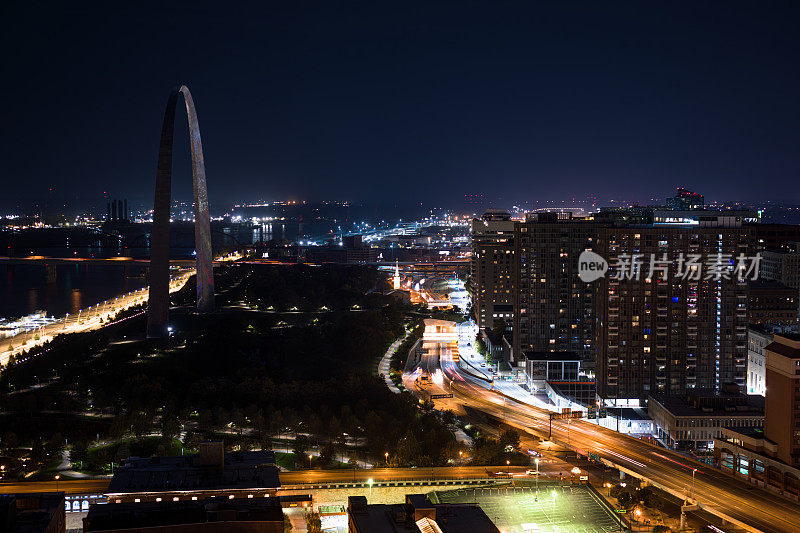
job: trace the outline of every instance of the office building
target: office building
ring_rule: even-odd
[[[657,394],[650,395],[648,403],[648,412],[655,426],[657,437],[666,447],[689,450],[708,449],[712,447],[714,439],[721,437],[723,428],[745,429],[754,428],[761,429],[764,425],[764,398],[760,396],[740,394],[737,384],[725,384],[720,392],[699,390],[693,390],[684,396]]]
[[[796,243],[800,242],[800,225],[791,224],[761,223],[754,228],[757,248],[760,251],[791,252],[798,249]]]
[[[703,209],[705,205],[704,200],[704,196],[698,193],[693,192],[681,187],[678,187],[675,196],[666,198],[666,207],[673,210],[690,210]]]
[[[796,289],[800,289],[800,243],[795,242],[787,245],[788,249],[783,251],[766,250],[761,252],[761,262],[760,279],[777,281],[785,285]]]
[[[761,251],[761,260],[760,279],[765,280],[773,280],[789,287],[794,290],[794,295],[798,304],[798,311],[800,314],[800,242],[790,242],[781,251],[769,250]]]
[[[528,215],[524,223],[516,224],[514,238],[515,256],[517,261],[516,296],[514,303],[514,341],[513,352],[517,357],[516,365],[524,368],[525,360],[520,355],[527,350],[557,352],[574,352],[589,369],[594,367],[594,323],[593,316],[594,286],[581,281],[578,276],[578,259],[582,251],[595,247],[596,224],[582,219],[573,219],[570,213],[540,213]]]
[[[484,511],[476,504],[433,504],[425,494],[408,494],[404,504],[389,505],[385,504],[368,504],[365,496],[349,496],[348,501],[348,533],[462,533],[466,532],[477,533],[499,533],[499,529],[494,525]]]
[[[748,282],[748,301],[749,323],[754,324],[771,324],[781,326],[797,325],[798,313],[798,291],[789,287],[778,281],[769,280],[765,281],[759,280]]]
[[[599,398],[610,406],[640,406],[652,394],[681,394],[690,389],[707,389],[719,391],[723,383],[735,383],[744,391],[747,371],[747,283],[729,271],[729,258],[752,255],[752,228],[726,216],[714,218],[705,217],[695,225],[655,225],[599,228],[595,252],[608,261],[609,273],[592,283],[595,293],[596,378]],[[690,257],[701,255],[699,264],[690,262]]]
[[[756,394],[761,396],[765,396],[766,386],[766,356],[764,349],[773,341],[774,331],[774,327],[767,325],[751,325],[748,328],[748,360],[746,389],[748,394]]]
[[[257,451],[224,453],[222,442],[202,442],[198,454],[172,457],[128,458],[116,470],[106,493],[107,499],[110,504],[173,501],[198,501],[209,497],[242,498],[255,498],[274,497],[280,487],[274,453],[270,451]]]
[[[0,531],[7,533],[64,533],[66,529],[65,496],[63,492],[51,492],[49,493],[38,493],[0,494]]]
[[[472,250],[471,264],[470,289],[473,295],[473,311],[476,322],[480,330],[493,327],[495,320],[502,319],[509,323],[513,321],[514,298],[515,294],[514,224],[508,212],[489,209],[480,219],[473,219],[471,232]]]

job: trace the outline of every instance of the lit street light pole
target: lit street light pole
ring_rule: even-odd
[[[695,474],[697,470],[695,467],[692,471],[692,485],[691,496],[691,500],[694,501],[694,496],[695,478]]]

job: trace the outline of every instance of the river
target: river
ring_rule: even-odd
[[[30,314],[40,310],[59,317],[67,313],[73,313],[104,300],[147,286],[146,267],[84,262],[82,263],[57,265],[55,280],[51,275],[49,281],[45,266],[20,264],[0,266],[0,318],[11,319]]]

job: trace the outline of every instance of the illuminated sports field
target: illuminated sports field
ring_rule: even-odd
[[[586,486],[554,486],[541,483],[537,502],[535,487],[464,489],[448,491],[436,491],[436,495],[441,503],[478,503],[484,511],[500,530],[505,533],[525,533],[529,532],[546,533],[593,533],[621,531],[619,523]]]

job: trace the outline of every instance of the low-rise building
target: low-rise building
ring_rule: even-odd
[[[715,466],[789,497],[800,499],[800,334],[783,332],[774,334],[773,341],[764,348],[766,360],[766,405],[764,431],[755,429],[727,428],[714,441]]]
[[[800,467],[800,334],[783,333],[774,335],[773,342],[765,348],[766,360],[766,416],[764,429],[766,438],[777,444],[777,457],[785,463],[794,467]]]
[[[750,325],[748,328],[748,354],[747,373],[746,390],[748,394],[756,394],[764,396],[766,388],[766,356],[763,349],[772,342],[773,336],[773,329],[768,325]]]
[[[241,498],[255,498],[274,497],[280,486],[274,451],[258,451],[225,453],[222,442],[205,442],[200,444],[199,454],[171,457],[129,458],[115,471],[106,494],[109,504],[172,501],[199,501],[210,497]]]
[[[66,529],[65,496],[63,492],[0,494],[0,531],[7,533],[64,533]]]
[[[679,449],[708,449],[712,447],[714,439],[721,436],[724,429],[762,428],[764,424],[764,400],[762,396],[740,394],[736,384],[724,384],[720,393],[707,390],[690,391],[686,396],[650,395],[648,403],[648,412],[654,423],[656,437],[668,447]]]
[[[746,428],[742,429],[724,428],[720,436],[714,438],[714,466],[732,473],[753,483],[794,498],[800,498],[800,469],[788,465],[777,458],[778,452],[777,444],[766,438],[764,431],[758,428]]]
[[[214,533],[284,533],[284,517],[280,502],[275,498],[228,499],[220,497],[194,501],[125,503],[114,505],[92,505],[83,523],[85,533],[100,533],[122,531],[129,533],[187,533],[191,532]]]
[[[433,504],[424,494],[408,494],[404,504],[368,504],[365,496],[349,496],[348,501],[348,533],[356,533],[499,533],[499,529],[495,526],[483,510],[476,504]]]

